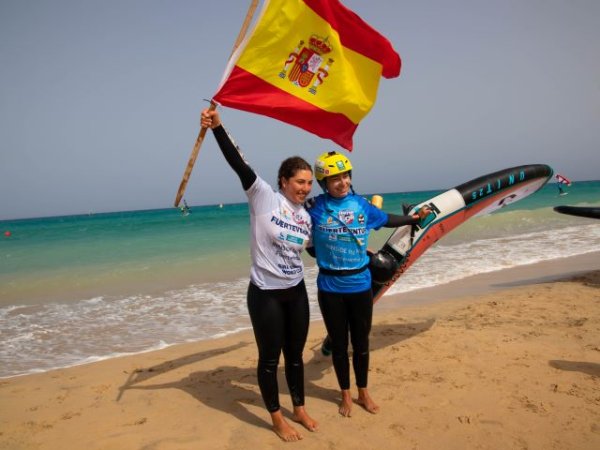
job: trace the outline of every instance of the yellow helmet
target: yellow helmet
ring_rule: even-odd
[[[337,175],[343,173],[352,171],[352,165],[349,159],[343,155],[334,151],[324,153],[318,157],[315,163],[315,171],[314,169],[315,176],[318,182],[322,181],[327,177]]]

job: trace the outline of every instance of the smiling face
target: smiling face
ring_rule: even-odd
[[[289,178],[282,177],[280,181],[281,185],[281,190],[283,194],[287,199],[296,204],[301,204],[305,202],[306,198],[311,192],[313,180],[312,171],[304,169],[299,169]]]
[[[345,172],[340,174],[328,177],[325,179],[326,181],[327,192],[332,196],[336,198],[341,198],[345,196],[349,193],[351,184],[351,178],[349,172]]]

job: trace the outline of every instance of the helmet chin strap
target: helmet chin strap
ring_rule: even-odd
[[[327,188],[326,178],[323,179],[319,181],[318,182],[318,183],[322,189],[325,193],[328,193]]]

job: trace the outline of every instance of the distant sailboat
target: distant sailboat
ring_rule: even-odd
[[[560,174],[556,174],[555,178],[557,183],[557,187],[559,192],[559,195],[566,195],[569,193],[565,191],[565,186],[570,187],[572,183],[569,179],[564,176]]]
[[[188,206],[186,200],[185,202],[185,198],[183,201],[184,205],[179,207],[183,216],[187,216],[190,214],[191,210]]]

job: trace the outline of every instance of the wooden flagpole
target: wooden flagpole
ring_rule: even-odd
[[[182,179],[175,199],[174,206],[178,207],[186,188],[190,176],[199,152],[201,146],[207,131],[207,128],[201,127]],[[232,57],[244,38],[258,4],[258,0],[252,0],[245,19],[232,49],[229,59]],[[215,109],[217,105],[212,100],[209,109],[211,111]]]

